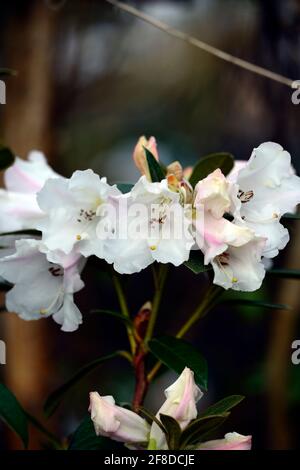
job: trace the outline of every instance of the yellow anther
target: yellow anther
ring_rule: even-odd
[[[80,237],[82,236],[78,234],[76,237],[76,240],[80,241],[82,237]]]
[[[239,280],[235,277],[232,278],[232,283],[237,283],[238,281]]]
[[[150,250],[154,251],[154,249],[155,251],[157,247],[155,245],[151,245],[150,248]]]
[[[45,315],[47,313],[47,309],[40,309],[39,313],[42,315]]]

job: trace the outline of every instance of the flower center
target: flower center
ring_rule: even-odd
[[[225,252],[220,255],[216,257],[216,261],[219,267],[219,268],[229,280],[232,283],[237,283],[238,281],[239,280],[235,277],[233,277],[227,272],[228,271],[224,268],[230,265],[229,264],[230,256],[228,252]]]
[[[254,192],[252,190],[245,192],[239,189],[237,197],[240,199],[241,203],[246,203],[250,201],[253,197],[254,196]]]

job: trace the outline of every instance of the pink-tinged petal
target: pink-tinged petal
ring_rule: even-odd
[[[56,174],[47,163],[45,156],[41,152],[35,151],[30,152],[27,160],[23,160],[17,157],[16,158],[14,164],[5,171],[4,178],[6,188],[10,191],[14,191],[18,193],[25,193],[36,194],[42,187],[47,179],[51,178],[55,178],[60,175]]]
[[[214,440],[205,442],[199,445],[197,449],[200,450],[251,450],[252,440],[252,436],[244,436],[235,432],[225,434],[224,439]]]
[[[238,175],[241,170],[247,165],[247,161],[243,160],[235,160],[234,162],[234,166],[233,168],[227,176],[227,180],[231,182],[232,183],[236,183],[237,181]]]
[[[183,177],[187,180],[189,180],[190,176],[191,176],[193,171],[193,167],[191,166],[189,166],[183,169]]]
[[[112,396],[101,397],[97,392],[90,392],[90,400],[89,411],[91,414],[91,418],[94,424],[96,434],[108,437],[114,440],[127,443],[140,443],[148,441],[149,430],[149,426],[147,422],[137,414],[127,409],[117,406]]]
[[[177,420],[182,429],[185,429],[192,419],[197,418],[197,411],[196,404],[202,396],[202,393],[195,383],[194,378],[194,374],[187,366],[176,381],[169,387],[165,390],[166,400],[156,415],[159,420],[161,413],[172,417]],[[155,422],[153,423],[151,429],[150,440],[155,441],[156,447],[158,449],[166,450],[168,448],[165,436]]]
[[[202,180],[197,183],[195,190],[196,194],[195,199],[195,207],[203,206],[204,211],[209,211],[214,217],[218,219],[222,217],[225,212],[229,210],[231,206],[231,202],[230,198],[229,191],[230,186],[225,177],[219,168],[212,173]]]

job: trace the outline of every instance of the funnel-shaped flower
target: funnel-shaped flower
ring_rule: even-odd
[[[96,392],[90,392],[90,403],[89,410],[91,414],[91,418],[94,424],[96,434],[111,438],[111,439],[129,444],[138,443],[144,443],[148,441],[149,432],[150,428],[147,422],[137,414],[125,408],[116,405],[113,396],[106,396],[102,397]]]

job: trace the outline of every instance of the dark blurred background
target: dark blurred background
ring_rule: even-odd
[[[200,156],[217,151],[230,151],[239,159],[248,159],[254,147],[267,140],[277,141],[291,153],[295,167],[300,171],[299,128],[300,107],[291,103],[292,91],[287,87],[257,76],[208,55],[114,8],[103,0],[50,0],[22,1],[1,1],[0,34],[0,67],[8,67],[18,71],[16,76],[6,78],[7,105],[0,105],[0,138],[23,158],[32,149],[42,149],[57,172],[70,176],[75,169],[90,168],[108,177],[111,182],[136,180],[138,174],[131,159],[132,149],[141,134],[157,136],[161,159],[166,163],[179,159],[185,166],[194,164]],[[293,311],[276,311],[248,308],[221,308],[209,314],[188,336],[209,360],[209,391],[201,402],[202,406],[230,394],[245,394],[246,398],[226,424],[226,430],[253,435],[254,447],[258,449],[289,449],[299,447],[300,421],[300,367],[291,364],[291,342],[300,337],[298,314],[300,306],[298,281],[288,280],[280,281],[274,278],[266,281],[262,290],[249,296],[292,305]],[[26,323],[9,313],[0,314],[0,338],[7,342],[7,366],[0,366],[1,378],[14,392],[26,408],[41,418],[44,398],[85,363],[101,355],[127,346],[124,327],[115,321],[89,313],[94,308],[119,309],[111,281],[102,264],[92,260],[84,272],[86,287],[76,298],[84,315],[84,323],[76,333],[64,334],[52,320]],[[127,2],[176,27],[233,54],[296,80],[300,78],[300,0],[225,0],[143,1]],[[74,431],[87,411],[89,390],[99,390],[103,394],[113,394],[119,402],[130,402],[133,389],[133,377],[129,367],[123,360],[115,360],[89,376],[68,397],[48,423],[53,431],[66,435]],[[195,276],[183,267],[171,272],[163,301],[158,331],[175,332],[185,315],[198,303],[207,284],[205,276]],[[132,315],[152,296],[151,271],[124,278]],[[300,222],[289,223],[292,242],[275,264],[293,268],[300,268]],[[175,378],[172,373],[163,373],[149,392],[147,404],[154,412],[163,401],[162,388]],[[0,425],[0,448],[18,448],[18,443],[10,432]],[[31,448],[39,448],[39,437],[32,434]]]

